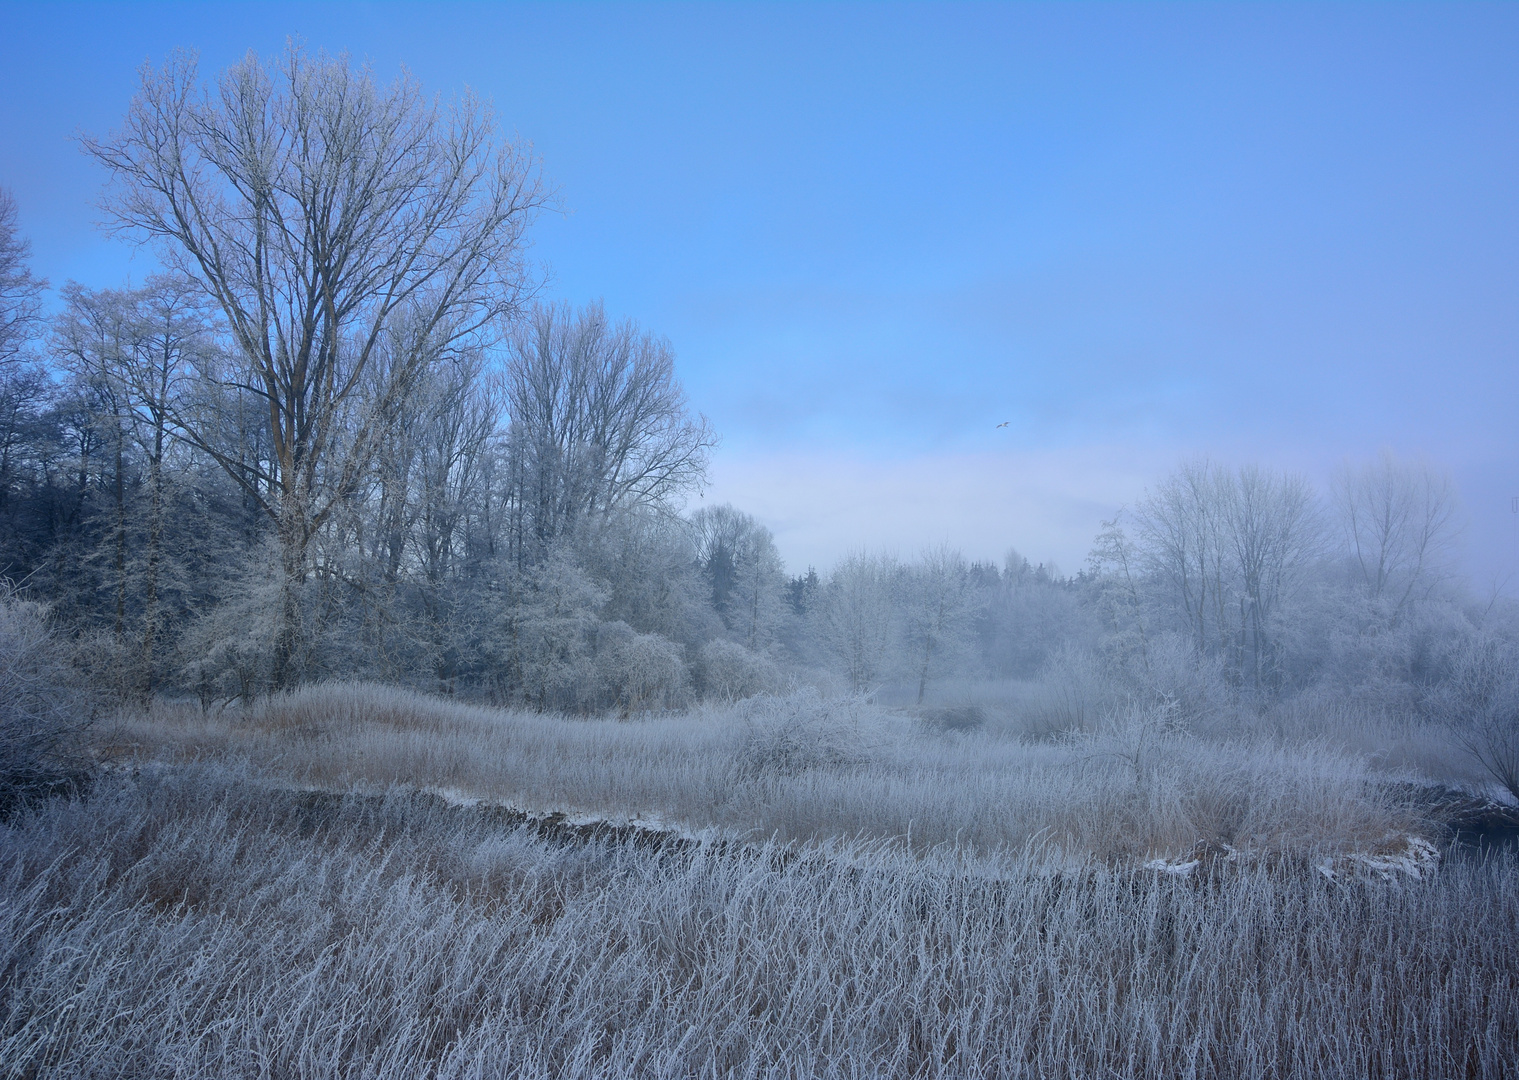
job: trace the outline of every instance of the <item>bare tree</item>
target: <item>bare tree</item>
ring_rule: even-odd
[[[1141,565],[1158,588],[1162,606],[1170,608],[1191,638],[1196,652],[1224,655],[1240,678],[1261,689],[1278,677],[1280,656],[1278,623],[1282,607],[1320,550],[1321,532],[1311,489],[1304,478],[1248,466],[1232,471],[1204,461],[1183,465],[1137,506],[1134,513]]]
[[[583,531],[598,532],[615,512],[636,506],[658,507],[702,481],[715,438],[704,417],[691,417],[675,374],[670,343],[641,331],[631,321],[611,325],[600,305],[594,304],[577,313],[562,305],[539,306],[510,342],[506,376],[511,429],[514,499],[511,543],[520,566],[534,563],[560,542],[575,542]]]
[[[918,678],[917,703],[923,704],[930,676],[950,660],[967,631],[972,610],[972,593],[966,563],[961,553],[942,544],[924,552],[917,563],[907,568],[904,584],[908,646]]]
[[[381,413],[449,343],[481,332],[520,303],[525,284],[523,231],[545,199],[536,168],[522,147],[496,144],[491,110],[469,95],[446,106],[426,99],[408,74],[381,88],[367,68],[355,70],[346,57],[313,56],[293,42],[281,58],[265,64],[252,53],[222,74],[213,89],[200,86],[194,54],[175,53],[160,71],[146,66],[122,130],[106,139],[86,139],[83,146],[110,171],[115,187],[105,206],[118,226],[157,242],[168,263],[199,281],[221,308],[241,369],[233,382],[259,399],[268,414],[269,454],[259,461],[228,455],[212,430],[222,421],[214,408],[176,417],[189,438],[221,464],[275,523],[281,548],[284,595],[273,673],[275,686],[287,685],[296,673],[300,643],[300,599],[312,537],[360,483],[376,451]],[[380,342],[403,311],[408,334],[386,390],[362,412],[354,400]]]
[[[103,437],[114,458],[112,489],[115,518],[112,540],[116,598],[113,628],[119,639],[124,634],[128,586],[129,495],[126,489],[128,445],[145,471],[146,499],[139,566],[142,618],[136,689],[145,696],[151,695],[157,678],[160,622],[160,589],[165,557],[166,502],[170,483],[169,456],[176,442],[174,416],[195,368],[204,366],[216,347],[204,292],[180,275],[157,275],[138,290],[89,290],[71,282],[62,290],[66,307],[54,323],[53,346],[55,355],[91,391]]]
[[[38,364],[26,362],[26,348],[41,326],[41,295],[48,283],[35,277],[27,264],[31,245],[18,233],[16,204],[8,191],[0,188],[0,508],[8,506],[12,487],[36,435],[39,417],[48,395],[48,377]]]
[[[1227,476],[1207,461],[1186,463],[1161,482],[1136,508],[1133,515],[1145,570],[1161,581],[1179,608],[1198,651],[1219,645],[1225,623],[1224,564],[1224,535]]]
[[[132,363],[138,329],[131,295],[109,290],[94,292],[70,281],[63,289],[65,308],[54,327],[53,351],[74,378],[78,392],[90,401],[89,417],[113,460],[110,488],[114,512],[111,544],[114,611],[112,630],[119,642],[124,636],[128,593],[127,553],[128,533],[127,449],[130,441],[130,410],[128,380],[125,373]]]
[[[408,590],[420,606],[421,626],[414,636],[423,644],[443,690],[452,686],[457,650],[450,645],[452,593],[470,519],[487,499],[492,453],[501,436],[504,405],[498,381],[490,377],[479,349],[456,351],[431,367],[388,426],[389,433],[379,453],[370,496],[354,512],[368,519],[370,572],[360,592],[371,613],[380,652],[385,653],[387,626],[403,622],[400,595]],[[361,522],[358,539],[339,537],[338,548],[364,548]]]
[[[35,277],[27,264],[30,253],[30,244],[18,234],[17,211],[13,197],[5,189],[0,189],[0,368],[15,360],[41,326],[41,295],[48,283]]]
[[[1336,476],[1331,492],[1345,543],[1368,597],[1387,604],[1394,622],[1422,590],[1427,592],[1440,578],[1458,527],[1458,502],[1451,479],[1423,463],[1402,462],[1385,450],[1375,461],[1357,466],[1347,463]]]
[[[1232,558],[1238,609],[1237,662],[1256,688],[1268,687],[1277,678],[1279,665],[1278,621],[1282,603],[1289,598],[1311,560],[1320,553],[1321,529],[1315,510],[1312,491],[1305,478],[1295,474],[1278,474],[1253,466],[1245,466],[1224,485],[1228,551]]]
[[[900,572],[893,559],[856,552],[848,555],[837,565],[829,576],[820,611],[822,638],[841,664],[853,690],[858,693],[872,689],[889,664],[897,632],[892,592]]]

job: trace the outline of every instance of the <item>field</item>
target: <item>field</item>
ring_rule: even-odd
[[[923,718],[808,692],[625,722],[505,712],[369,686],[325,686],[220,714],[170,704],[98,725],[91,738],[106,770],[84,800],[55,800],[12,820],[0,843],[0,1058],[6,1076],[554,1076],[1389,1076],[1503,1076],[1519,1047],[1519,874],[1511,854],[1433,856],[1449,838],[1414,792],[1445,762],[1419,731],[1321,725],[1331,735],[1308,740],[1292,715],[1247,728],[1182,730],[1139,714],[1052,739],[1015,709],[942,709]]]

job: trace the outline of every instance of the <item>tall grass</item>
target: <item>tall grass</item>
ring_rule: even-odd
[[[324,686],[267,701],[251,711],[203,715],[194,707],[158,706],[152,713],[127,715],[99,730],[101,754],[120,760],[243,760],[298,784],[334,790],[375,789],[406,783],[537,810],[615,819],[643,818],[694,832],[713,827],[755,839],[910,839],[916,847],[958,846],[985,853],[1040,845],[1064,855],[1126,864],[1185,854],[1200,843],[1233,847],[1251,855],[1302,861],[1402,844],[1420,824],[1363,759],[1317,743],[1287,749],[1268,739],[1201,738],[1134,715],[1121,716],[1077,738],[1032,744],[1004,726],[947,734],[860,701],[831,701],[809,693],[630,721],[590,720],[480,708],[377,686]]]
[[[236,769],[193,766],[106,777],[87,803],[58,801],[0,832],[0,1075],[75,1077],[1285,1077],[1499,1077],[1512,1067],[1519,1038],[1519,876],[1512,861],[1455,864],[1428,881],[1332,880],[1261,862],[1190,880],[1004,852],[994,859],[917,857],[897,846],[838,840],[805,848],[575,834],[411,791],[362,796],[292,791]]]

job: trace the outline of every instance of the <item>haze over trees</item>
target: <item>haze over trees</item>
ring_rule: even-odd
[[[107,212],[120,232],[153,245],[167,270],[131,287],[62,286],[47,319],[9,195],[0,200],[0,568],[49,608],[94,681],[120,701],[191,695],[208,708],[330,678],[365,678],[547,710],[634,712],[810,685],[930,706],[971,686],[1083,670],[1179,704],[1196,697],[1259,706],[1308,694],[1348,695],[1431,718],[1450,714],[1449,698],[1473,660],[1514,640],[1508,608],[1471,604],[1449,566],[1460,517],[1451,483],[1431,464],[1382,456],[1343,466],[1329,492],[1269,467],[1193,460],[1162,479],[1096,538],[1090,565],[1069,577],[1010,553],[1000,565],[974,562],[945,546],[906,557],[862,548],[833,567],[788,576],[769,530],[735,506],[685,507],[702,487],[717,435],[686,403],[669,341],[601,308],[539,299],[527,254],[530,223],[552,200],[529,149],[501,139],[486,103],[428,98],[408,75],[384,85],[366,68],[294,45],[272,61],[250,55],[206,84],[186,52],[145,70],[121,130],[82,143],[108,174]]]

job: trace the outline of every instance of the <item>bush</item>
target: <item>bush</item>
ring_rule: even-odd
[[[779,670],[771,660],[736,643],[725,639],[716,639],[703,646],[698,655],[702,689],[706,697],[724,701],[735,701],[761,694],[778,692],[782,681]]]
[[[1112,683],[1101,661],[1089,650],[1067,642],[1049,656],[1024,710],[1023,720],[1027,736],[1037,741],[1044,741],[1070,733],[1090,730],[1112,706],[1114,695]]]
[[[919,715],[920,720],[929,729],[940,732],[969,732],[981,729],[986,723],[986,712],[980,705],[973,703],[964,703],[955,705],[922,710]]]
[[[625,623],[618,621],[598,626],[595,668],[603,703],[620,709],[624,715],[678,705],[686,684],[686,673],[681,647],[656,634],[638,634]]]
[[[738,773],[744,777],[768,775],[790,776],[811,770],[863,764],[872,758],[875,745],[875,712],[863,697],[827,699],[813,690],[802,690],[783,697],[767,695],[751,699],[740,713],[747,728],[738,756]]]
[[[47,608],[40,604],[23,600],[9,582],[0,582],[0,812],[9,812],[18,802],[68,788],[84,776],[83,761],[75,746],[75,737],[88,719],[87,706],[48,622]]]
[[[1205,719],[1217,721],[1230,718],[1235,709],[1235,702],[1226,680],[1223,662],[1219,658],[1198,653],[1187,638],[1178,634],[1167,633],[1154,636],[1146,652],[1147,662],[1128,671],[1128,692],[1133,705],[1165,716],[1168,724],[1185,730]]]
[[[1450,677],[1437,697],[1435,708],[1451,726],[1456,741],[1493,780],[1502,785],[1514,800],[1519,800],[1519,646],[1490,634],[1474,636],[1457,654]]]

